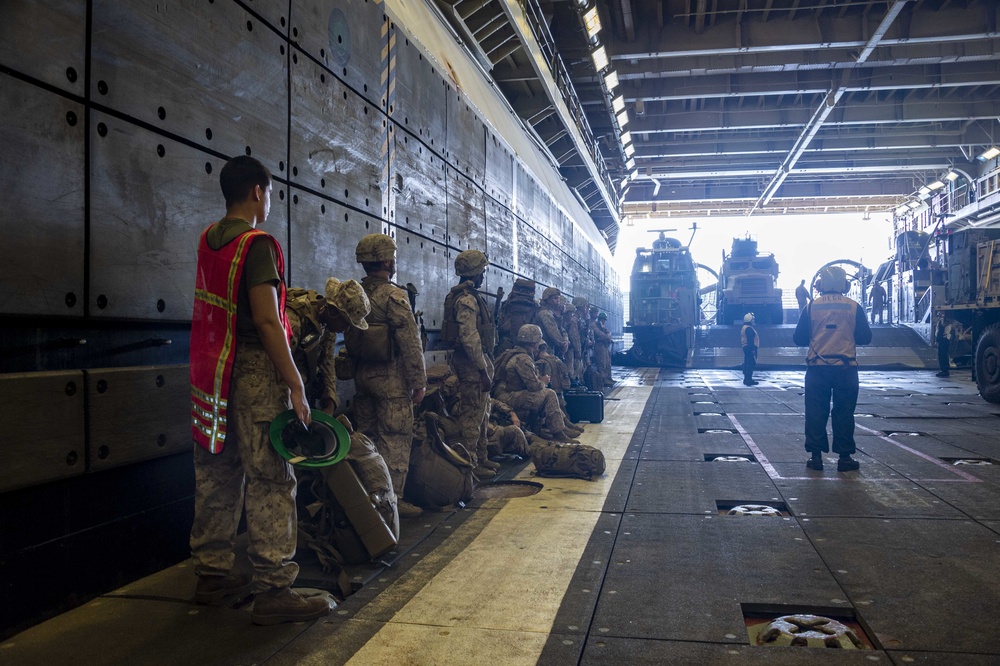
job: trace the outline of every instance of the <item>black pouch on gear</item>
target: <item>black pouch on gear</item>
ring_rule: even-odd
[[[589,480],[604,473],[606,468],[605,458],[603,452],[592,446],[580,444],[547,443],[531,445],[530,450],[533,463],[539,476],[548,477],[563,477],[578,478]]]

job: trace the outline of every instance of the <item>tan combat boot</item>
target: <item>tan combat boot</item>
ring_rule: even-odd
[[[273,625],[288,622],[311,621],[327,615],[331,612],[331,601],[327,596],[306,597],[291,588],[276,588],[265,592],[261,592],[256,595],[251,616],[252,623],[259,625]]]
[[[397,510],[400,518],[413,518],[422,515],[423,509],[401,499],[397,501]]]

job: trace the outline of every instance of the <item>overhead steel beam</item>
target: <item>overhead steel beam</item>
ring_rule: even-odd
[[[824,17],[821,22],[811,15],[796,19],[776,21],[744,21],[737,25],[734,19],[719,22],[700,33],[690,30],[682,22],[671,22],[659,29],[648,26],[641,26],[647,34],[636,40],[636,44],[652,44],[654,48],[646,50],[630,49],[631,44],[618,42],[610,56],[615,63],[631,61],[705,58],[724,65],[726,56],[742,60],[764,54],[790,53],[794,55],[788,62],[796,62],[801,54],[823,53],[815,58],[828,64],[836,51],[862,52],[878,47],[937,45],[948,42],[959,44],[996,38],[996,30],[989,22],[987,13],[973,8],[950,7],[945,11],[914,12],[908,31],[884,29],[876,40],[866,17],[856,16],[837,18]],[[874,31],[879,32],[885,20]]]
[[[775,97],[798,94],[823,94],[830,89],[830,69],[790,72],[757,72],[737,75],[729,74],[716,74],[700,76],[686,76],[680,80],[666,79],[661,76],[629,79],[631,84],[624,89],[625,102],[646,101],[685,101],[693,99],[734,99],[740,97]],[[841,88],[846,92],[859,92],[955,88],[1000,85],[1000,48],[995,55],[975,61],[950,62],[938,64],[904,65],[894,67],[889,71],[874,66],[852,69],[841,80]],[[620,73],[619,80],[626,80]]]

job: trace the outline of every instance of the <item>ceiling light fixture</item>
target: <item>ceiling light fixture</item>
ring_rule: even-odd
[[[593,39],[602,28],[596,5],[584,13],[583,20],[587,33],[589,39]]]
[[[617,72],[615,70],[611,70],[604,78],[605,87],[610,94],[614,89],[618,87],[619,83]]]
[[[635,149],[633,145],[629,144],[624,146],[624,151],[626,156],[628,157],[632,157],[635,153]]]
[[[988,160],[1000,155],[1000,148],[993,146],[982,153],[977,158],[982,161]]]
[[[602,44],[592,52],[592,58],[595,68],[599,72],[607,68],[609,63],[605,48]],[[999,149],[997,153],[1000,153]]]
[[[625,104],[623,95],[619,95],[612,100],[612,107],[614,112],[618,113],[624,110]]]
[[[628,124],[629,120],[628,114],[627,110],[622,110],[616,117],[619,127],[623,129]]]
[[[621,142],[624,146],[632,142],[632,137],[630,131],[624,131],[620,136]]]
[[[636,166],[634,158],[629,158],[625,164],[626,168],[633,171],[632,175],[633,179],[637,174],[635,170],[635,166]]]
[[[926,185],[927,188],[932,191],[940,189],[944,187],[945,183],[941,180],[937,180],[933,182]]]
[[[946,181],[953,182],[961,175],[957,171],[951,170],[944,177]]]

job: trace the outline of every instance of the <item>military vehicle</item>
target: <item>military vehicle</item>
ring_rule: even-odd
[[[630,312],[624,331],[633,335],[633,345],[624,356],[629,364],[685,367],[694,342],[695,327],[701,323],[699,285],[696,266],[689,251],[690,239],[687,245],[665,235],[668,230],[652,230],[659,235],[650,248],[637,248],[631,275]],[[692,230],[692,239],[696,229],[696,225]]]
[[[987,402],[1000,403],[1000,229],[968,229],[940,235],[938,262],[930,268],[930,283],[943,286],[935,292],[940,295],[932,306],[935,314],[943,314],[946,322],[956,329],[957,344],[951,355],[959,360],[967,353],[971,362],[979,393]]]
[[[734,238],[730,254],[723,253],[722,267],[719,272],[716,301],[718,325],[741,323],[745,313],[754,313],[758,324],[783,324],[782,290],[776,286],[779,269],[773,253],[759,253],[757,241],[749,237],[743,238]]]

